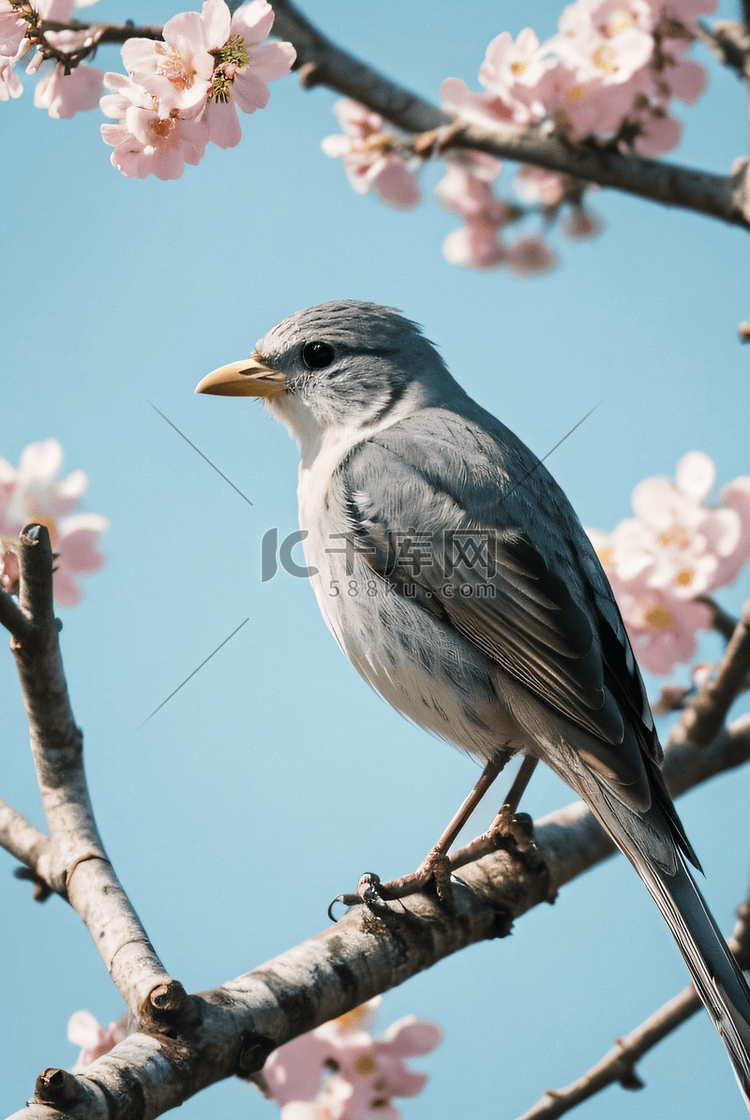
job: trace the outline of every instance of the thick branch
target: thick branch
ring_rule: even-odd
[[[612,845],[588,810],[578,801],[536,823],[535,841],[548,873],[540,875],[521,855],[502,850],[462,870],[456,889],[457,914],[451,914],[424,894],[391,903],[375,914],[363,906],[353,907],[337,925],[222,987],[189,1000],[182,1016],[173,1021],[171,1034],[133,1035],[75,1079],[47,1077],[40,1092],[58,1111],[54,1120],[131,1120],[133,1100],[139,1100],[139,1114],[151,1118],[179,1104],[204,1087],[232,1074],[249,1075],[261,1068],[270,1050],[396,985],[453,952],[479,940],[503,936],[509,931],[512,920],[552,896],[558,888],[612,853]],[[685,768],[681,781],[683,787],[750,758],[750,716],[728,727],[706,751],[685,743],[669,750]],[[52,1120],[49,1112],[37,1103],[14,1115],[10,1120]],[[79,1100],[70,1101],[71,1085]]]
[[[93,815],[83,767],[82,735],[74,720],[62,664],[52,600],[52,553],[47,529],[33,524],[22,533],[19,556],[20,574],[20,611],[25,624],[10,616],[9,620],[16,630],[12,643],[29,724],[32,751],[50,836],[47,841],[11,810],[2,815],[0,839],[55,891],[67,899],[82,918],[118,988],[134,1014],[153,1014],[152,992],[163,1002],[165,988],[174,994],[175,986],[159,961],[106,856]]]
[[[750,199],[748,195],[746,161],[736,163],[731,175],[724,177],[642,157],[586,146],[575,149],[560,136],[541,136],[532,132],[513,136],[474,124],[464,124],[450,136],[450,145],[479,150],[495,156],[530,163],[658,202],[701,212],[750,229]],[[444,128],[453,121],[436,107],[394,83],[339,48],[314,27],[289,0],[276,0],[274,33],[290,40],[297,51],[301,82],[307,87],[321,84],[359,101],[405,131],[418,132]]]

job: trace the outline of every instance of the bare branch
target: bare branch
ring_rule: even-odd
[[[593,1067],[584,1075],[564,1088],[546,1091],[536,1104],[517,1120],[554,1120],[610,1085],[619,1082],[625,1089],[638,1089],[644,1086],[635,1071],[636,1064],[645,1054],[703,1007],[692,983],[625,1037],[617,1039],[615,1046]],[[750,897],[738,907],[736,925],[728,943],[742,968],[747,969],[750,965]]]
[[[114,981],[133,1013],[145,1016],[161,1013],[155,1004],[165,1000],[164,991],[169,990],[170,1009],[176,987],[158,959],[107,858],[95,823],[83,767],[81,730],[75,725],[62,664],[52,600],[52,552],[47,528],[37,525],[27,526],[20,537],[20,608],[23,624],[14,616],[9,619],[19,635],[12,642],[30,729],[32,751],[50,836],[45,839],[9,807],[2,817],[4,843],[58,894],[67,899],[82,918]]]
[[[44,861],[50,846],[49,837],[43,835],[25,818],[0,798],[0,845],[14,857],[27,867],[36,871]]]
[[[722,64],[734,70],[741,79],[750,82],[750,29],[742,23],[719,21],[711,28],[701,19],[696,22],[696,36],[714,55]]]
[[[540,1100],[517,1120],[554,1120],[617,1081],[626,1089],[636,1089],[644,1087],[633,1068],[639,1059],[678,1026],[702,1008],[702,1004],[691,984],[661,1008],[640,1026],[624,1037],[617,1040],[615,1045],[596,1065],[580,1078],[561,1089],[546,1090]]]

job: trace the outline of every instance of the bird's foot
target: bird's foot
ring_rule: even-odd
[[[399,899],[420,892],[433,883],[439,900],[446,909],[455,912],[455,905],[451,882],[451,860],[440,846],[436,845],[428,854],[415,872],[403,876],[398,879],[383,883],[375,873],[366,873],[361,876],[355,894],[343,894],[334,899],[328,910],[328,917],[333,920],[332,908],[336,903],[351,906],[363,903],[373,910],[383,909],[387,902]]]
[[[544,864],[539,853],[534,840],[532,819],[528,814],[514,812],[510,805],[506,804],[499,810],[487,831],[478,837],[465,847],[455,852],[450,858],[450,869],[454,871],[500,849],[513,853],[535,871]]]

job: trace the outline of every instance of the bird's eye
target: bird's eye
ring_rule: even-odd
[[[305,364],[312,369],[321,369],[330,365],[334,358],[334,350],[332,346],[324,342],[312,342],[306,344],[302,351],[302,357]]]

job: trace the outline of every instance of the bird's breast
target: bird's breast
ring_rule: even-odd
[[[453,630],[410,598],[373,570],[359,544],[345,510],[328,501],[329,485],[322,486],[318,466],[313,473],[300,469],[299,511],[306,562],[315,573],[310,578],[324,619],[342,650],[371,687],[406,718],[486,761],[498,747],[514,738],[515,730],[500,699],[493,670],[484,656]]]

